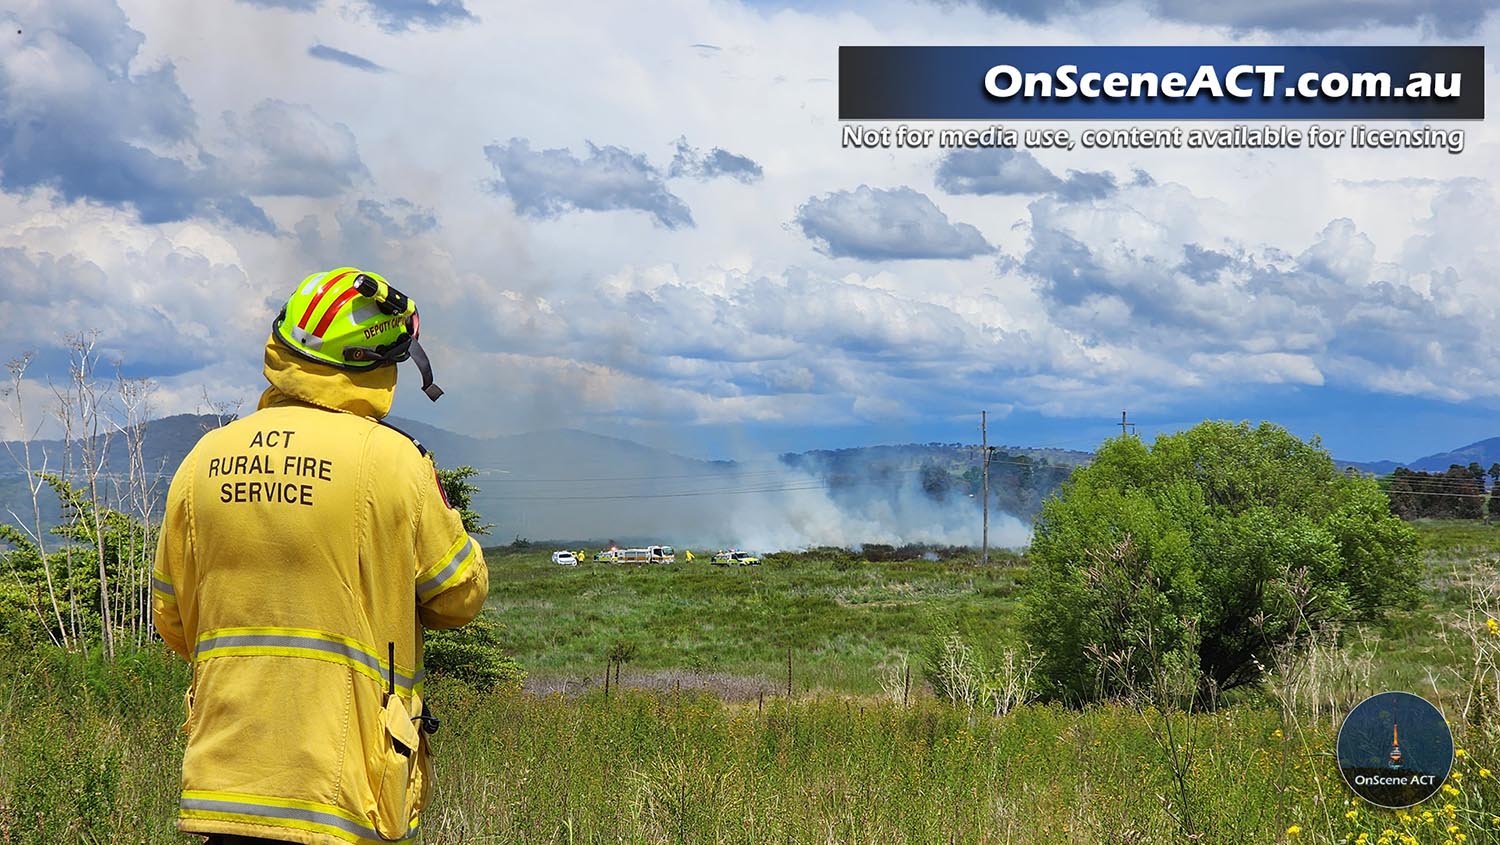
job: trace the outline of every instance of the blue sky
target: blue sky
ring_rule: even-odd
[[[208,401],[252,401],[260,390],[259,351],[276,306],[305,274],[347,263],[381,272],[416,298],[445,400],[431,406],[405,377],[395,412],[476,435],[571,426],[716,458],[877,442],[974,440],[982,407],[998,443],[1090,449],[1114,431],[1122,407],[1148,436],[1208,417],[1277,421],[1351,459],[1410,459],[1500,433],[1500,310],[1496,132],[1469,122],[1466,151],[1038,151],[841,150],[835,84],[839,44],[1486,44],[1500,32],[1492,0],[1201,4],[1175,0],[768,2],[693,0],[623,4],[457,0],[201,0],[188,6],[139,0],[25,0],[0,14],[0,291],[11,316],[3,358],[36,349],[28,395],[43,399],[67,332],[93,329],[130,374],[154,378],[158,413],[201,410]]]

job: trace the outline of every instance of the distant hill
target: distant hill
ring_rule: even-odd
[[[911,444],[796,453],[749,461],[710,461],[686,457],[631,441],[571,429],[477,438],[411,420],[391,418],[387,421],[420,441],[443,467],[470,465],[478,470],[473,508],[493,525],[493,541],[571,537],[773,549],[822,543],[907,542],[974,544],[979,539],[977,450],[961,444]],[[992,535],[997,545],[1026,543],[1030,516],[1073,466],[1088,461],[1088,453],[1006,447],[991,466]],[[221,423],[215,416],[178,415],[148,422],[143,437],[147,468],[156,480],[158,497],[164,496],[170,476],[202,434]],[[32,522],[23,472],[0,451],[0,520],[13,509],[24,522]],[[63,444],[57,440],[31,443],[34,465],[56,471],[63,465]],[[113,473],[128,466],[124,440],[116,435],[109,444],[107,463]],[[44,525],[60,519],[54,499],[42,496]],[[1,444],[20,455],[20,444]],[[71,461],[77,465],[80,451],[76,443]]]
[[[1465,466],[1472,462],[1477,462],[1487,470],[1493,463],[1500,462],[1500,437],[1482,440],[1448,452],[1439,453],[1421,458],[1406,467],[1406,468],[1429,471],[1445,471],[1453,464]]]
[[[1449,451],[1437,453],[1406,462],[1385,460],[1372,462],[1338,462],[1340,467],[1351,466],[1380,475],[1389,474],[1399,467],[1430,472],[1444,472],[1452,465],[1468,466],[1472,462],[1477,462],[1487,470],[1493,463],[1500,462],[1500,436],[1483,440]]]
[[[765,550],[823,543],[912,542],[977,545],[980,477],[977,448],[971,444],[945,443],[884,445],[794,452],[747,461],[710,461],[691,458],[624,439],[569,429],[492,437],[474,437],[394,416],[387,421],[424,443],[441,467],[472,466],[479,470],[474,508],[495,526],[490,536],[498,544],[517,538],[586,538],[736,546]],[[1088,452],[1008,446],[998,447],[991,465],[991,536],[998,546],[1027,543],[1031,516],[1074,468],[1092,460]],[[157,495],[164,495],[171,473],[203,433],[221,422],[213,416],[179,415],[148,422],[143,438],[147,469],[157,475]],[[1441,472],[1451,464],[1477,461],[1486,468],[1500,459],[1499,436],[1406,463],[1390,461],[1335,463],[1385,475],[1399,466]],[[0,519],[11,521],[11,509],[29,523],[30,506],[23,475],[4,451],[19,453],[19,444],[0,444]],[[41,441],[31,444],[35,464],[57,470],[64,464],[61,442]],[[124,439],[116,435],[108,448],[108,466],[115,472],[127,466]],[[54,500],[43,496],[43,522],[49,525],[59,518]]]

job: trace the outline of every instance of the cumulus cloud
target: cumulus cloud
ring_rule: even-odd
[[[129,26],[122,11],[112,0],[68,0],[64,2],[34,2],[5,16],[7,26],[27,32],[19,46],[0,57],[0,187],[12,192],[51,187],[68,199],[87,198],[118,207],[133,206],[146,221],[180,220],[194,214],[211,214],[251,228],[267,228],[270,222],[249,201],[222,186],[211,169],[194,154],[178,157],[157,150],[195,146],[196,116],[170,62],[142,71],[130,67],[145,37]]]
[[[122,360],[135,369],[168,376],[241,358],[263,339],[272,315],[256,292],[247,293],[249,282],[237,250],[222,237],[195,223],[166,228],[141,223],[128,212],[76,202],[52,210],[22,214],[0,225],[0,295],[11,317],[7,343],[17,349],[58,350],[65,335],[97,331],[104,361]]]
[[[265,100],[255,106],[244,119],[226,114],[226,123],[236,146],[234,161],[234,182],[253,195],[328,197],[336,195],[351,187],[355,180],[367,175],[352,131],[345,125],[324,120],[309,107],[275,100]]]
[[[430,307],[441,293],[452,287],[457,276],[451,257],[443,247],[438,217],[434,211],[400,197],[383,199],[361,197],[344,200],[328,214],[309,214],[292,226],[296,247],[295,254],[303,259],[302,266],[286,268],[286,276],[300,278],[313,268],[326,269],[346,265],[368,268],[386,275],[396,286],[417,298],[427,317],[434,311]]]
[[[1059,177],[1039,162],[1029,151],[1022,149],[996,148],[992,149],[957,149],[945,154],[939,161],[935,180],[938,187],[949,194],[1002,195],[1025,195],[1052,194],[1071,201],[1097,199],[1109,196],[1118,187],[1112,173],[1069,170],[1066,178]],[[1150,177],[1142,171],[1137,171],[1137,179]]]
[[[1376,243],[1349,217],[1332,220],[1300,251],[1292,252],[1270,244],[1244,242],[1236,232],[1213,226],[1214,203],[1193,196],[1177,186],[1141,186],[1125,192],[1101,214],[1045,198],[1031,205],[1030,244],[1021,262],[1053,318],[1095,347],[1146,357],[1157,375],[1136,375],[1202,386],[1240,382],[1319,384],[1328,383],[1452,400],[1497,395],[1478,363],[1500,355],[1500,344],[1481,328],[1500,319],[1500,309],[1482,294],[1494,247],[1459,246],[1463,233],[1500,218],[1492,188],[1467,179],[1439,191],[1417,233],[1387,261],[1378,260]],[[1163,203],[1177,207],[1170,223],[1156,209]]]
[[[1493,0],[1462,0],[1436,4],[1423,0],[1279,0],[1250,4],[1210,4],[1187,0],[1149,0],[1144,4],[1158,18],[1175,22],[1250,30],[1318,32],[1385,26],[1427,26],[1446,36],[1469,35],[1500,4]],[[1121,4],[1121,0],[976,0],[978,6],[1010,17],[1040,23],[1085,14]],[[944,5],[953,5],[952,0],[937,0]]]
[[[274,231],[273,223],[251,196],[282,195],[327,197],[346,189],[365,172],[349,128],[322,120],[309,107],[266,99],[246,115],[224,114],[225,147],[205,146],[197,115],[169,62],[145,70],[134,67],[144,36],[130,26],[114,0],[68,0],[34,5],[7,20],[27,32],[19,48],[0,56],[0,187],[13,192],[52,189],[66,201],[84,199],[137,211],[144,222],[157,223],[203,217],[262,232]]]
[[[632,209],[649,213],[658,225],[671,229],[694,226],[688,205],[666,188],[661,172],[642,156],[616,146],[597,146],[587,141],[588,156],[580,158],[567,149],[532,150],[527,139],[513,138],[505,144],[493,143],[484,148],[485,156],[502,178],[491,183],[492,190],[510,196],[520,214],[547,220],[578,209],[598,211]]]
[[[1113,173],[1069,170],[1067,178],[1054,191],[1061,198],[1072,201],[1079,201],[1101,199],[1112,195],[1118,189]]]
[[[725,176],[747,184],[760,180],[763,176],[762,167],[750,158],[715,147],[706,154],[689,145],[685,138],[679,138],[675,143],[675,153],[668,172],[670,178],[688,177],[704,180]]]
[[[401,32],[417,28],[434,29],[471,22],[476,19],[461,0],[362,0],[354,5],[370,16],[380,28],[389,32]],[[323,0],[238,0],[257,7],[285,9],[300,12],[312,12],[323,6]]]
[[[830,256],[875,260],[940,258],[968,258],[996,251],[973,225],[951,221],[926,195],[908,187],[878,189],[862,185],[854,191],[838,191],[810,199],[797,209],[796,221],[805,235]]]
[[[1063,181],[1044,166],[1029,151],[1000,148],[995,150],[957,149],[946,154],[940,159],[935,182],[941,190],[951,194],[1039,194],[1053,192]]]
[[[361,56],[322,44],[316,44],[308,48],[308,55],[314,58],[339,64],[357,70],[374,73],[385,73],[387,68]]]

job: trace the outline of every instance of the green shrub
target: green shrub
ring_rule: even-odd
[[[425,667],[431,676],[455,678],[481,691],[507,685],[519,686],[524,679],[525,673],[518,663],[504,651],[500,640],[503,627],[481,616],[458,629],[427,631],[424,652]]]
[[[1356,619],[1376,619],[1387,609],[1414,601],[1419,567],[1415,532],[1392,515],[1374,480],[1342,475],[1316,440],[1307,444],[1273,424],[1205,422],[1184,433],[1158,438],[1149,449],[1133,436],[1106,441],[1091,465],[1077,470],[1058,496],[1048,501],[1037,519],[1030,576],[1024,592],[1024,632],[1043,657],[1039,670],[1046,694],[1076,703],[1116,696],[1173,654],[1200,673],[1200,695],[1256,682],[1274,647],[1297,642],[1321,627]]]

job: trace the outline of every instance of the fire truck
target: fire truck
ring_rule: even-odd
[[[675,551],[671,546],[659,545],[613,550],[613,561],[620,563],[643,564],[670,564],[675,562]]]

